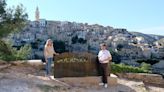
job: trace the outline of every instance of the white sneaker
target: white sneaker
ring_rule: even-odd
[[[108,84],[105,83],[104,86],[106,89],[108,86]]]
[[[99,86],[103,86],[105,84],[103,83],[99,83]]]

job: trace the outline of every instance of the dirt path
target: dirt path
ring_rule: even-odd
[[[116,86],[110,86],[107,88],[106,89],[101,86],[96,85],[98,84],[93,84],[91,81],[96,79],[98,81],[99,78],[97,77],[83,77],[59,78],[56,79],[44,77],[44,70],[38,70],[38,68],[32,66],[24,65],[14,66],[16,65],[11,65],[11,66],[5,69],[1,69],[0,72],[0,92],[164,92],[164,88],[149,86],[150,85],[146,85],[141,81],[132,81],[124,79],[118,79],[118,85]]]

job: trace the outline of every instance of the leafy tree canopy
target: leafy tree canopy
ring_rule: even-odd
[[[7,36],[8,35],[13,32],[17,32],[23,29],[26,24],[28,16],[26,12],[25,14],[25,9],[24,9],[22,4],[17,6],[18,7],[7,8],[7,5],[5,0],[0,0],[0,55],[10,55],[12,54],[11,50],[12,51],[7,45],[5,41],[3,40],[2,39],[2,38]]]
[[[7,5],[5,1],[6,0],[0,0],[0,38],[1,38],[8,35],[9,33],[18,31],[20,30],[25,26],[26,22],[26,21],[28,17],[27,13],[25,13],[25,9],[24,9],[22,4],[17,6],[17,7],[8,8],[6,7]]]

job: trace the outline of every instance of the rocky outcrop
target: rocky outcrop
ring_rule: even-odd
[[[160,61],[152,66],[152,69],[153,73],[157,73],[162,75],[163,77],[164,75],[164,60],[160,60]]]
[[[118,73],[117,75],[122,78],[124,78],[136,80],[140,80],[144,82],[149,83],[155,84],[164,85],[164,80],[162,76],[161,75],[153,74],[139,73]]]
[[[163,68],[164,70],[164,60],[160,60],[160,61],[152,66],[154,68],[161,68],[162,69]]]

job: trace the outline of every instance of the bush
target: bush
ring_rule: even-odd
[[[151,65],[144,62],[141,64],[141,69],[146,70],[150,70],[151,69]]]
[[[54,48],[56,52],[61,53],[66,52],[66,46],[65,42],[56,40],[53,41]]]
[[[72,44],[73,44],[77,43],[78,39],[78,38],[77,34],[76,36],[72,37]]]
[[[60,56],[55,56],[55,59],[56,61],[61,60],[61,61],[65,59],[69,60],[66,62],[71,62],[73,61],[69,61],[75,59],[80,59],[86,61],[86,60],[90,62],[92,61],[96,61],[95,60],[97,56],[90,53],[72,53],[66,52],[59,55]]]
[[[31,46],[29,45],[22,46],[18,51],[17,49],[12,47],[10,44],[6,44],[7,46],[6,50],[7,49],[10,50],[10,53],[0,53],[0,60],[3,60],[8,62],[11,61],[19,60],[23,60],[27,59],[29,55],[31,52]]]
[[[84,58],[63,58],[65,59],[61,59],[55,62],[59,63],[62,62],[63,63],[67,63],[80,62],[86,62],[88,61]]]
[[[38,42],[31,42],[31,47],[34,49],[38,49]]]
[[[82,38],[79,38],[78,41],[79,43],[84,44],[88,41]]]
[[[122,64],[116,64],[112,63],[111,65],[112,73],[150,73],[150,71],[146,69],[142,68],[136,67],[131,66]]]
[[[116,62],[114,63],[119,64],[121,61],[121,57],[118,53],[111,49],[109,50],[112,56],[112,62]]]
[[[88,41],[82,38],[78,38],[77,34],[76,36],[72,37],[72,41],[71,39],[72,43],[72,44],[81,43],[79,44],[84,44]]]
[[[121,51],[121,50],[124,46],[122,44],[118,44],[117,46],[117,50],[120,51]]]

